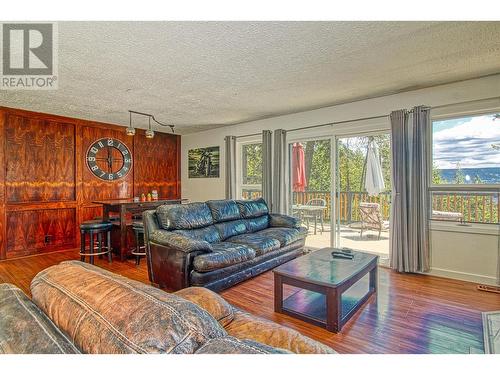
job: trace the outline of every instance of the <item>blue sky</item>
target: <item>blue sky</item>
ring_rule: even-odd
[[[433,122],[433,161],[438,169],[455,169],[458,162],[462,168],[483,168],[496,167],[500,168],[500,151],[493,148],[493,144],[500,144],[500,119],[494,120],[494,115],[477,116]]]

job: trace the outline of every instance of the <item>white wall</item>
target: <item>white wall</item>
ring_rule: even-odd
[[[256,133],[266,129],[271,130],[282,128],[287,130],[306,126],[388,114],[393,110],[421,105],[428,105],[432,107],[491,98],[500,96],[500,74],[492,76],[412,91],[309,111],[239,124],[182,136],[182,197],[197,201],[224,198],[224,136],[229,135],[242,135]],[[439,230],[433,230],[431,234],[433,273],[453,277],[480,282],[494,282],[496,270],[498,239],[495,234],[458,233]],[[221,169],[220,178],[208,179],[188,179],[187,154],[189,149],[219,145],[221,150]],[[357,122],[343,126],[358,126]]]

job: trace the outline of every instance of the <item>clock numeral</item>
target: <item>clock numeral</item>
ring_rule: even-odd
[[[125,144],[120,141],[113,138],[101,138],[103,139],[96,140],[90,147],[86,156],[87,166],[96,177],[106,181],[112,181],[123,178],[131,170],[132,160],[132,156],[130,151]],[[108,158],[110,158],[112,163],[114,163],[120,158],[123,162],[122,168],[118,171],[114,173],[109,173],[101,169],[97,164],[97,154],[107,147],[111,147],[117,149],[121,155],[117,158],[108,152]]]

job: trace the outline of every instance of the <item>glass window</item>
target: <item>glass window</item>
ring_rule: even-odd
[[[432,165],[431,188],[431,216],[433,220],[445,221],[495,224],[499,222],[500,205],[499,200],[500,178],[500,114],[495,113],[481,115],[465,116],[433,121],[432,126]]]
[[[254,199],[262,196],[262,143],[250,143],[248,144],[242,144],[241,149],[241,197],[244,199]]]
[[[456,185],[473,184],[483,185],[500,184],[500,113],[477,116],[473,116],[434,121],[432,125],[432,181],[433,185],[450,184]]]

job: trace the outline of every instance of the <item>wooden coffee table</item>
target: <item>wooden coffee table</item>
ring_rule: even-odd
[[[339,332],[343,326],[372,294],[376,293],[377,287],[377,268],[378,256],[366,253],[353,251],[354,256],[353,260],[333,258],[331,254],[334,248],[325,248],[313,252],[286,263],[274,269],[275,296],[275,312],[286,314],[323,327],[330,331]],[[300,289],[283,300],[283,284],[290,285]]]

